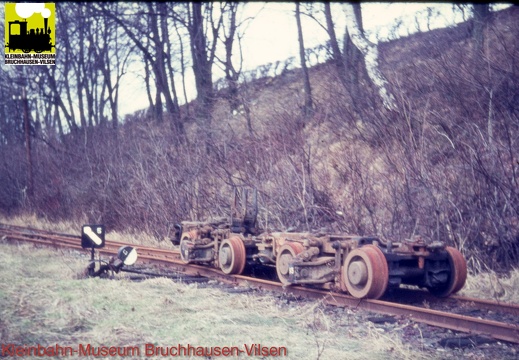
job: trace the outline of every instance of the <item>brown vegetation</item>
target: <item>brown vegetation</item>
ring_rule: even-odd
[[[381,44],[379,63],[397,103],[398,111],[387,111],[366,78],[358,78],[363,97],[350,94],[342,84],[332,62],[309,69],[315,110],[312,120],[305,120],[300,116],[304,100],[303,82],[299,72],[291,70],[275,78],[261,79],[241,84],[239,91],[243,110],[230,113],[227,101],[217,95],[211,124],[202,129],[198,121],[182,118],[185,134],[179,139],[173,121],[158,123],[143,113],[130,115],[118,129],[101,126],[76,129],[59,138],[54,134],[33,133],[34,198],[27,198],[27,171],[23,138],[16,132],[0,145],[3,156],[0,175],[0,208],[6,215],[30,211],[52,219],[84,219],[105,223],[109,228],[141,230],[162,238],[176,221],[228,214],[231,185],[245,185],[259,188],[260,223],[263,228],[321,229],[379,235],[391,239],[402,239],[417,234],[461,248],[474,269],[509,269],[519,260],[519,137],[519,8],[512,7],[491,15],[484,29],[484,43],[479,51],[470,35],[470,22],[455,27],[422,33]]]

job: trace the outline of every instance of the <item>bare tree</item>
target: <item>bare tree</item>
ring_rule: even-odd
[[[195,116],[199,126],[203,130],[200,134],[200,138],[201,142],[206,144],[206,150],[209,151],[211,142],[212,116],[212,111],[214,104],[214,94],[212,72],[212,67],[215,61],[216,49],[225,11],[225,4],[221,3],[200,3],[194,2],[181,5],[181,10],[173,13],[174,19],[184,26],[188,33],[191,52],[192,65],[197,93],[197,98],[195,112]],[[219,5],[218,9],[214,8]]]
[[[190,102],[187,95],[186,80],[186,66],[187,68],[186,59],[186,53],[184,49],[184,38],[181,33],[179,27],[178,21],[176,17],[173,17],[173,23],[177,37],[180,49],[179,48],[180,62],[180,67],[182,82],[182,90],[184,98],[186,110],[186,115],[189,116],[190,114]]]
[[[238,82],[241,70],[241,55],[240,58],[240,64],[238,68],[235,67],[233,60],[233,51],[237,35],[236,33],[238,28],[237,19],[237,13],[239,5],[238,3],[229,3],[228,16],[228,21],[222,23],[222,40],[225,50],[225,56],[224,60],[218,59],[223,65],[228,87],[228,98],[230,105],[232,111],[238,109],[240,102],[238,96]],[[241,54],[241,48],[238,42],[240,52]],[[238,41],[241,39],[238,36]]]
[[[311,90],[311,86],[309,76],[309,72],[306,63],[305,47],[304,42],[301,20],[300,3],[296,1],[295,6],[295,14],[297,26],[300,59],[303,76],[304,88],[304,93],[305,101],[303,109],[304,116],[309,116],[313,114],[313,103]]]
[[[44,120],[45,124],[54,124],[61,135],[63,134],[63,125],[69,131],[75,131],[98,125],[111,118],[112,127],[117,128],[119,120],[118,107],[120,81],[126,70],[132,54],[132,47],[128,45],[128,38],[118,30],[116,24],[109,18],[103,15],[95,5],[89,6],[72,3],[64,3],[56,6],[57,16],[63,27],[59,27],[57,37],[63,45],[62,55],[57,58],[56,66],[39,68],[34,77],[38,79],[36,85],[44,101],[37,107],[53,106],[55,111],[54,121]],[[50,116],[50,111],[39,111],[46,116]],[[112,8],[117,8],[119,4],[110,4]],[[66,124],[62,124],[60,119],[64,118]]]
[[[472,36],[475,43],[475,56],[478,57],[483,47],[484,35],[483,31],[487,20],[490,14],[490,3],[484,3],[482,4],[473,4],[473,19]]]
[[[174,79],[171,73],[172,69],[168,65],[172,60],[171,48],[167,22],[169,11],[165,4],[158,4],[146,3],[146,8],[140,7],[144,4],[135,5],[128,9],[118,9],[114,11],[105,4],[101,5],[105,15],[110,17],[120,26],[135,45],[141,52],[145,62],[147,62],[151,68],[154,77],[156,94],[155,101],[156,120],[162,119],[162,99],[164,98],[167,111],[171,116],[170,118],[177,133],[181,135],[184,131],[182,121],[179,116],[179,110],[178,101],[176,95]]]
[[[351,40],[358,50],[362,53],[367,73],[373,84],[377,89],[385,107],[394,111],[397,107],[396,102],[388,87],[388,83],[386,79],[379,69],[378,62],[378,51],[377,46],[369,41],[365,36],[362,25],[362,20],[360,3],[353,4],[345,4],[344,7],[346,15],[348,33]]]
[[[324,5],[325,14],[327,29],[328,34],[330,38],[330,44],[332,52],[332,59],[337,71],[340,80],[344,87],[347,88],[346,73],[345,65],[343,55],[340,50],[335,30],[335,28],[332,16],[331,5],[329,2],[325,2]]]
[[[103,98],[107,98],[110,108],[110,113],[112,120],[112,128],[117,129],[119,125],[118,115],[119,85],[122,77],[125,73],[135,46],[131,44],[129,40],[116,25],[114,21],[105,16],[96,16],[98,22],[95,30],[96,38],[90,41],[96,45],[93,48],[97,63],[98,70],[102,73],[103,77],[101,101],[103,102],[100,106],[104,107]],[[100,118],[98,118],[97,124],[103,121],[105,117],[102,110],[99,110]],[[118,4],[112,5],[117,9]]]
[[[213,15],[213,8],[216,3],[209,3],[205,5],[206,9],[206,19],[203,15],[203,3],[192,2],[188,5],[189,9],[189,15],[186,23],[190,38],[191,52],[197,92],[197,99],[199,104],[198,113],[198,119],[201,125],[207,129],[211,126],[211,112],[214,102],[212,71],[212,66],[214,62],[217,36],[221,25],[221,18],[215,22]],[[211,30],[213,42],[210,45],[207,39],[207,35],[204,28],[206,25]]]
[[[243,83],[242,88],[239,92],[239,82],[242,72],[243,59],[241,42],[245,32],[245,26],[252,18],[241,19],[240,15],[247,4],[245,3],[231,3],[225,3],[225,9],[222,10],[222,15],[224,19],[222,23],[222,30],[220,33],[220,41],[223,45],[224,49],[224,57],[215,56],[225,74],[225,78],[227,87],[227,92],[226,96],[229,103],[231,112],[237,112],[240,108],[244,109],[242,113],[246,120],[249,134],[253,135],[253,131],[250,107],[246,98],[246,90]]]

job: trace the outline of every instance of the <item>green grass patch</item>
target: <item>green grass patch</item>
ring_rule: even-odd
[[[287,347],[289,359],[351,359],[424,358],[424,354],[410,349],[411,345],[403,344],[398,337],[374,332],[370,326],[358,323],[353,313],[344,312],[344,317],[335,319],[324,311],[322,303],[305,301],[286,305],[268,294],[230,293],[218,288],[177,283],[165,278],[157,278],[135,283],[129,280],[83,279],[79,277],[86,265],[86,259],[65,251],[36,248],[30,245],[11,245],[0,242],[0,306],[0,343],[7,344],[51,346],[55,344],[77,348],[79,344],[116,347],[137,346],[144,352],[144,344],[151,343],[160,346],[173,346],[177,344],[197,346],[241,346],[248,344],[261,344],[265,346]]]

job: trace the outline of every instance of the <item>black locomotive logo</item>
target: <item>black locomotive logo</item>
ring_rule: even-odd
[[[51,51],[54,46],[51,41],[51,30],[48,26],[48,19],[43,17],[43,28],[28,29],[28,24],[27,20],[23,21],[15,20],[17,21],[9,21],[9,41],[6,46],[10,51],[21,50],[25,53],[33,51],[40,53],[44,51]]]

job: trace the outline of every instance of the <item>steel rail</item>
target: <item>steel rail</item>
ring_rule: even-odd
[[[120,246],[127,245],[137,247],[139,254],[139,259],[144,262],[167,266],[168,270],[185,274],[191,276],[204,276],[230,284],[252,286],[259,289],[290,294],[299,297],[317,299],[331,305],[345,307],[351,307],[390,315],[403,316],[418,322],[462,332],[483,335],[514,343],[519,343],[519,325],[477,318],[414,306],[379,300],[358,299],[348,295],[304,286],[283,286],[278,282],[238,275],[226,275],[218,269],[192,264],[186,264],[181,261],[179,251],[173,250],[159,249],[111,241],[105,241],[106,247],[98,250],[102,253],[114,255]],[[19,227],[9,230],[9,226],[0,224],[0,236],[9,239],[59,247],[63,246],[75,249],[82,249],[79,236],[63,234],[53,236],[51,232],[45,231],[38,235],[36,229],[30,229],[25,232]],[[515,314],[519,309],[519,305],[502,303],[485,300],[455,296],[452,298],[462,301],[468,301],[482,306],[489,307],[496,311],[502,311],[503,307],[511,310],[507,310]]]
[[[458,301],[462,302],[471,303],[476,306],[497,312],[505,312],[509,313],[513,315],[519,316],[519,304],[516,304],[504,301],[496,300],[491,300],[481,299],[456,295],[452,295],[448,298]]]
[[[455,295],[451,295],[447,298],[440,298],[431,294],[427,291],[419,289],[404,288],[395,289],[395,294],[389,295],[384,298],[387,301],[398,302],[402,299],[406,299],[407,302],[418,303],[425,303],[434,304],[447,302],[480,310],[487,310],[502,313],[507,313],[515,316],[519,316],[519,304],[498,300],[491,300]]]

